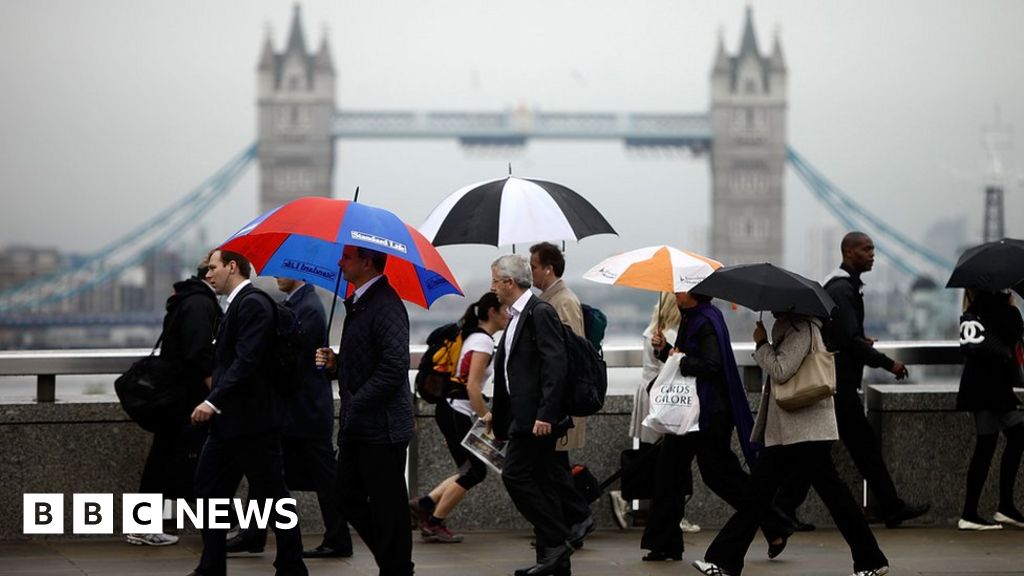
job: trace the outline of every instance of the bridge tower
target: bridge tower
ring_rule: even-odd
[[[331,197],[333,189],[334,142],[331,131],[336,106],[335,89],[336,76],[329,49],[326,32],[317,52],[307,52],[301,17],[300,6],[296,3],[286,48],[282,53],[276,53],[268,30],[257,69],[257,110],[258,157],[260,169],[260,214],[295,198],[309,195]]]
[[[787,70],[778,36],[775,37],[771,55],[763,56],[759,50],[750,7],[748,7],[739,52],[734,56],[727,54],[721,35],[711,73],[710,114],[712,146],[711,161],[712,184],[710,254],[727,265],[766,261],[783,264],[783,228],[784,171],[786,159]]]

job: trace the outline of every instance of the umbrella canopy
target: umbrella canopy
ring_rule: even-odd
[[[661,292],[687,292],[717,269],[722,267],[721,263],[701,255],[667,246],[662,245],[642,248],[612,256],[600,262],[585,273],[582,278],[596,282]]]
[[[367,248],[389,255],[384,273],[401,298],[427,308],[438,298],[447,294],[463,294],[450,270],[435,248],[416,230],[387,210],[349,201],[317,197],[303,197],[288,203],[253,220],[221,245],[218,249],[238,252],[248,259],[259,274],[300,279],[320,286],[347,295],[351,289],[340,276],[338,262],[345,245]]]
[[[559,184],[538,180],[509,177],[472,184],[449,195],[429,215],[419,230],[436,246],[459,244],[482,244],[500,246],[541,241],[578,240],[591,235],[616,232],[594,206],[576,192]]]
[[[997,241],[985,243],[966,250],[960,257],[946,285],[947,289],[956,287],[983,290],[992,292],[1012,288],[1024,297],[1024,240],[1005,238]]]
[[[720,268],[691,290],[691,294],[720,298],[746,307],[756,311],[786,312],[825,318],[829,317],[837,305],[819,283],[769,263],[739,265]]]

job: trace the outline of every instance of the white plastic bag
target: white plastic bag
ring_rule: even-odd
[[[680,372],[679,365],[683,354],[676,353],[668,358],[650,389],[650,412],[644,420],[643,425],[659,433],[665,434],[682,435],[699,430],[699,421],[700,409],[695,378],[683,376]]]

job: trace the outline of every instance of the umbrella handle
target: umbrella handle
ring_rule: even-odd
[[[339,267],[335,289],[334,289],[330,313],[328,319],[327,332],[326,330],[324,347],[329,347],[330,335],[334,317],[342,273],[340,266]],[[318,366],[317,369],[321,371],[324,370],[324,366]],[[358,189],[357,187],[356,195],[358,195]]]

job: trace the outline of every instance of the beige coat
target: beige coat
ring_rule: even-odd
[[[559,278],[542,293],[540,298],[554,307],[561,321],[565,324],[576,334],[585,337],[584,325],[581,304],[574,292]],[[561,438],[556,444],[556,449],[565,451],[584,447],[586,418],[573,417],[574,428],[570,429],[565,437]]]
[[[794,444],[799,442],[837,440],[838,434],[833,401],[830,397],[802,409],[787,411],[779,407],[771,396],[772,382],[785,382],[795,374],[810,350],[812,337],[816,340],[818,348],[825,349],[821,335],[821,321],[816,318],[799,316],[777,318],[772,330],[772,344],[760,346],[754,353],[755,362],[768,374],[770,381],[763,388],[760,406],[750,440],[769,446]]]

